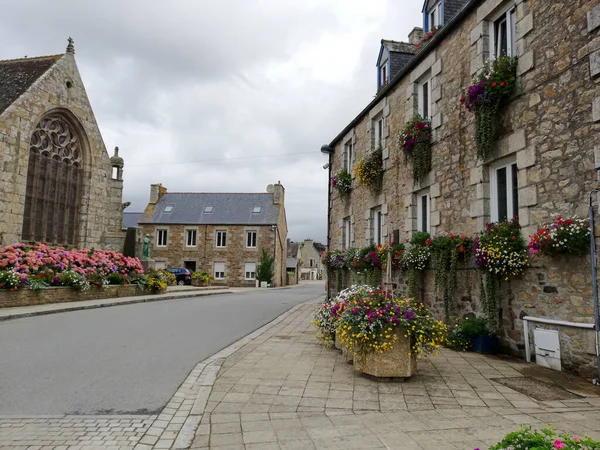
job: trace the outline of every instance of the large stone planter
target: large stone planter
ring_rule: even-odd
[[[377,377],[410,377],[416,373],[416,355],[409,355],[410,349],[410,338],[406,338],[402,332],[398,332],[397,339],[392,349],[384,353],[354,354],[354,367],[362,373]]]
[[[342,346],[340,339],[337,333],[336,332],[334,344],[335,348],[342,351],[342,355],[346,362],[351,363],[353,362],[353,353],[348,350]]]
[[[334,344],[335,348],[339,350],[343,350],[343,348],[341,344],[341,341],[339,337],[338,333],[336,333],[335,336]]]

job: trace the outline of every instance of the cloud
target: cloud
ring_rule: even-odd
[[[420,5],[388,0],[249,0],[192,1],[108,0],[97,2],[71,0],[22,0],[4,5],[0,23],[0,40],[14,43],[4,58],[61,53],[70,34],[75,40],[77,62],[108,149],[118,145],[125,160],[124,200],[132,201],[129,211],[142,210],[148,199],[149,185],[160,181],[171,191],[263,191],[268,184],[281,180],[286,189],[286,206],[290,237],[296,241],[310,237],[325,242],[327,223],[327,171],[321,168],[328,160],[318,152],[321,145],[330,141],[373,97],[375,90],[375,64],[381,38],[404,40],[412,28],[420,23]]]

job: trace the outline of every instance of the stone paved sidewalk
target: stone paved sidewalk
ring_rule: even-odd
[[[315,339],[309,320],[314,305],[302,305],[280,322],[224,359],[210,394],[191,448],[220,450],[365,449],[485,449],[522,424],[530,424],[539,428],[551,423],[561,430],[600,439],[600,398],[594,395],[573,400],[543,402],[534,400],[495,381],[501,378],[523,376],[518,370],[528,365],[520,361],[445,350],[440,355],[419,361],[419,375],[404,382],[375,380],[361,375],[342,359],[340,351],[321,347]]]

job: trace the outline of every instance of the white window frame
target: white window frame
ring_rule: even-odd
[[[381,206],[379,206],[371,209],[370,218],[371,224],[371,234],[370,238],[371,244],[380,245],[384,244],[383,228],[385,224],[385,218]]]
[[[433,30],[435,27],[440,26],[442,25],[441,14],[441,2],[437,2],[433,8],[429,11],[428,16],[428,25],[429,31]],[[435,18],[435,21],[432,21],[432,18]]]
[[[425,189],[427,190],[422,190],[416,193],[416,216],[417,220],[416,231],[431,233],[431,198],[430,194],[429,189]],[[423,221],[426,220],[425,226],[423,226]],[[424,207],[423,202],[426,202],[425,209]],[[424,209],[425,211],[425,217],[423,214]]]
[[[227,230],[216,230],[215,233],[215,244],[217,248],[226,248],[227,244]]]
[[[198,231],[199,230],[190,228],[185,230],[185,246],[188,248],[193,248],[197,247],[198,235]],[[193,242],[194,243],[190,244],[190,236],[192,236],[193,234]]]
[[[157,247],[161,247],[162,248],[167,247],[168,243],[168,229],[160,228],[162,229],[157,229],[157,238],[156,243]]]
[[[245,280],[249,281],[254,280],[256,280],[256,262],[245,262],[244,271]],[[252,269],[252,268],[255,270],[248,270],[249,268]],[[248,266],[251,265],[250,267]]]
[[[253,214],[257,214],[261,213],[262,209],[262,207],[260,206],[254,206],[252,212]]]
[[[432,115],[432,97],[431,92],[432,78],[428,73],[427,76],[418,83],[418,90],[417,94],[418,102],[418,111],[420,116],[425,119],[430,119]],[[426,93],[427,97],[427,100],[424,98]]]
[[[379,116],[373,119],[374,146],[374,149],[378,149],[381,145],[382,149],[384,146],[383,138],[384,128],[384,120],[383,115],[379,115]]]
[[[381,87],[389,83],[389,76],[388,61],[381,66],[380,71],[380,87]]]
[[[501,46],[497,45],[497,27],[501,22],[505,21],[507,25],[507,34],[506,38],[507,42],[507,56],[513,57],[517,55],[516,40],[516,7],[512,5],[489,19],[489,24],[490,34],[489,41],[490,49],[489,53],[492,59],[496,59],[503,56],[500,51]]]
[[[517,168],[516,187],[516,197],[515,199],[512,173],[513,165],[516,169],[516,157],[509,157],[498,161],[490,165],[490,214],[491,222],[498,222],[500,219],[499,215],[498,182],[498,171],[505,168],[506,170],[506,184],[507,190],[506,194],[507,204],[507,220],[511,220],[516,205],[518,213],[518,170]]]
[[[342,232],[343,240],[342,244],[343,250],[346,250],[350,248],[352,244],[352,227],[351,218],[347,217],[343,219]]]
[[[215,280],[224,280],[226,276],[225,267],[225,262],[214,262],[213,268],[213,272]],[[222,266],[222,271],[216,269],[221,269],[221,264]]]
[[[246,243],[245,241],[246,248],[257,248],[258,231],[254,230],[249,230],[247,231],[246,232]],[[254,237],[254,239],[251,238],[252,234]]]
[[[351,173],[352,169],[353,147],[352,140],[349,140],[344,146],[344,167],[348,173]]]

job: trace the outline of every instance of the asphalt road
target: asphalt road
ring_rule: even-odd
[[[0,415],[81,414],[119,414],[156,412],[163,408],[196,364],[272,320],[295,305],[324,295],[323,282],[284,289],[263,290],[156,302],[72,312],[0,322]]]

